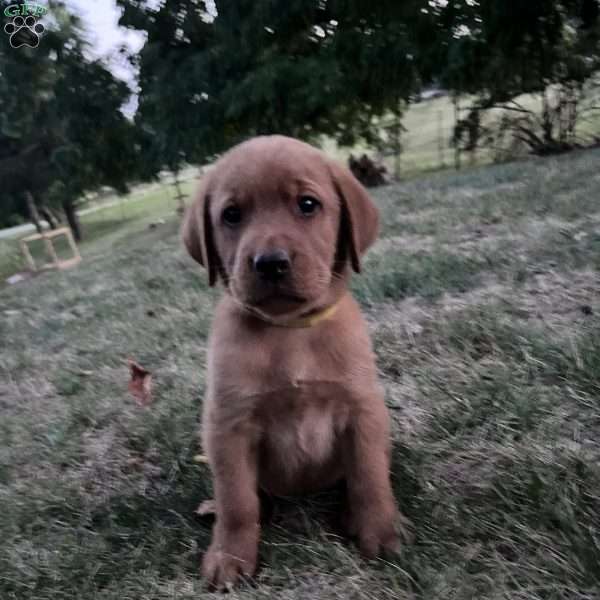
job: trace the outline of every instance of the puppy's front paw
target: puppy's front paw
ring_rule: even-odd
[[[362,553],[366,558],[371,559],[381,555],[398,554],[401,549],[401,544],[400,539],[394,527],[389,527],[375,531],[377,530],[363,531],[359,536],[359,547]]]
[[[204,577],[208,582],[210,587],[220,591],[224,591],[231,588],[243,578],[248,578],[252,576],[256,569],[256,556],[251,556],[254,553],[229,551],[211,545],[203,557],[202,566],[202,573]]]
[[[353,524],[358,536],[358,543],[362,554],[367,558],[373,558],[383,555],[399,554],[402,547],[402,540],[406,542],[412,541],[409,521],[397,511],[393,510],[377,514],[364,515]]]

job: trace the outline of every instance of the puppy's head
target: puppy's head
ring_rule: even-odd
[[[297,140],[280,136],[258,137],[236,146],[221,158],[203,179],[196,199],[189,209],[182,230],[183,240],[191,256],[208,270],[210,286],[220,277],[236,301],[253,311],[271,318],[304,314],[335,301],[344,288],[350,266],[359,273],[361,256],[374,241],[378,227],[378,211],[363,187],[346,168],[330,160],[316,148]]]

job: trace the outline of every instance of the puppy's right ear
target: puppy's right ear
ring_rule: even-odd
[[[216,282],[219,269],[219,258],[215,248],[210,210],[210,197],[208,191],[208,180],[206,175],[199,188],[195,199],[191,205],[187,208],[182,227],[181,233],[183,241],[191,257],[207,269],[209,278],[209,285],[213,286]]]

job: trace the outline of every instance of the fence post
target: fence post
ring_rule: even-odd
[[[182,191],[180,184],[179,175],[179,169],[174,172],[174,184],[176,191],[176,200],[177,204],[176,211],[177,214],[182,215],[185,213],[185,195]]]
[[[438,113],[438,155],[439,165],[443,168],[445,168],[444,142],[443,127],[443,111],[439,110]]]

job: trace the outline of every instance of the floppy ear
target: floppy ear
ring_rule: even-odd
[[[348,169],[339,164],[332,162],[330,167],[333,184],[340,201],[340,235],[342,242],[346,239],[346,244],[349,251],[352,268],[359,274],[361,269],[360,258],[376,239],[379,226],[379,212],[366,190]]]
[[[183,241],[191,257],[207,269],[210,287],[215,284],[219,270],[219,261],[214,242],[210,212],[210,197],[208,193],[208,183],[206,175],[199,188],[195,199],[186,211],[181,231]]]

